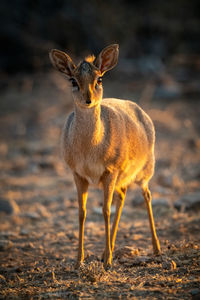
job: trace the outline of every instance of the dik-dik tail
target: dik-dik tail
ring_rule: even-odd
[[[155,140],[153,123],[147,114],[134,102],[117,99],[102,99],[103,94],[102,79],[103,75],[117,64],[119,49],[118,45],[114,44],[103,49],[97,57],[91,56],[87,57],[77,65],[72,60],[66,53],[58,50],[51,50],[50,57],[52,63],[56,69],[65,74],[70,81],[72,86],[72,96],[74,103],[74,111],[68,116],[63,130],[62,141],[62,149],[65,162],[72,170],[77,190],[79,206],[79,242],[77,263],[78,267],[84,258],[83,240],[84,234],[84,226],[86,215],[86,207],[88,188],[90,183],[100,185],[103,189],[104,193],[103,212],[105,223],[105,250],[103,256],[105,268],[111,266],[112,254],[114,248],[118,225],[128,185],[134,180],[142,189],[147,208],[152,236],[153,249],[155,254],[160,253],[160,247],[155,228],[151,205],[151,194],[148,187],[148,183],[154,172],[154,142]],[[116,211],[111,231],[110,229],[110,209],[114,191],[117,195]]]

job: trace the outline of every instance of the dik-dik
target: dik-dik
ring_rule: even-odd
[[[64,160],[71,170],[73,174],[77,190],[79,207],[79,241],[77,263],[77,267],[83,262],[84,258],[83,240],[84,236],[84,226],[86,215],[86,204],[89,184],[95,184],[102,186],[104,194],[103,209],[103,214],[105,222],[105,250],[103,254],[104,265],[107,269],[111,264],[118,225],[127,189],[131,182],[135,182],[141,187],[146,204],[152,237],[152,241],[154,254],[158,254],[160,251],[159,241],[157,237],[154,222],[151,203],[151,195],[148,184],[154,172],[154,155],[155,133],[153,124],[150,118],[136,103],[119,99],[107,98],[102,99],[103,94],[102,77],[105,73],[116,65],[118,60],[119,48],[118,44],[112,44],[101,51],[97,58],[90,56],[87,57],[76,66],[72,60],[66,53],[58,50],[52,50],[50,53],[50,59],[54,67],[59,71],[65,74],[71,82],[74,107],[74,111],[68,116],[63,130],[62,139],[62,149]],[[116,196],[116,210],[111,232],[110,229],[110,210],[114,192]]]

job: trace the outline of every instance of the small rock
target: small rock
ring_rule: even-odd
[[[0,251],[4,251],[10,249],[13,245],[13,243],[11,241],[7,240],[0,240]]]
[[[168,270],[172,269],[171,268],[171,263],[168,261],[164,261],[162,264],[162,268]]]
[[[102,207],[94,207],[93,210],[96,214],[102,215]],[[115,213],[116,207],[113,205],[111,205],[111,215]]]
[[[52,162],[46,161],[40,161],[38,164],[41,169],[54,169],[54,164]]]
[[[119,249],[115,251],[115,257],[119,259],[121,259],[123,257],[133,257],[139,255],[139,250],[132,247],[126,246],[125,247],[119,248]]]
[[[174,207],[178,210],[199,210],[200,208],[200,192],[195,192],[197,193],[193,193],[186,195],[185,195],[174,203]]]
[[[187,268],[183,267],[179,267],[179,272],[185,274],[187,274],[188,270]]]
[[[151,201],[153,207],[158,206],[166,207],[169,208],[170,207],[169,204],[168,200],[163,198],[156,198],[152,199],[152,203]]]
[[[27,247],[31,249],[34,249],[35,247],[33,243],[31,242],[29,243],[28,243]]]
[[[14,200],[12,200],[0,199],[0,212],[3,212],[9,215],[16,214],[18,214],[20,210],[18,206]]]
[[[5,238],[6,236],[6,238],[11,237],[16,237],[16,233],[15,232],[7,231],[1,231],[0,234],[0,239],[1,237]]]
[[[48,211],[44,205],[38,203],[37,206],[37,211],[40,216],[46,218],[50,217],[50,215]]]
[[[161,198],[154,199],[154,197],[152,200],[152,204],[153,210],[155,214],[156,215],[161,217],[162,216],[169,215],[171,212],[171,208],[169,203],[167,199]]]
[[[137,206],[145,205],[144,204],[144,196],[143,198],[142,194],[136,193],[135,197],[133,198],[132,203],[134,207]]]
[[[0,274],[0,282],[1,284],[5,284],[6,282],[6,280],[4,276]]]
[[[29,231],[26,229],[21,229],[20,234],[23,235],[28,235]]]
[[[78,238],[78,233],[76,232],[70,232],[72,233],[67,233],[66,235],[70,241],[75,240],[79,239]]]
[[[163,187],[159,185],[156,187],[156,192],[162,195],[168,196],[169,195],[172,193],[170,188]]]
[[[22,214],[22,217],[27,217],[31,219],[36,220],[40,219],[40,217],[38,213],[34,212],[26,212]]]
[[[198,296],[196,295],[200,294],[200,289],[196,288],[191,290],[190,289],[190,294],[193,296]]]
[[[152,258],[147,256],[139,256],[135,258],[131,263],[132,266],[143,266],[147,264],[148,263],[152,262]]]
[[[157,180],[159,185],[169,188],[170,187],[172,187],[173,183],[173,179],[170,171],[168,170],[163,171],[161,174],[158,175]]]

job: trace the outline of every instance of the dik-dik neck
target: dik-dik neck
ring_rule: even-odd
[[[94,145],[96,145],[100,143],[103,137],[104,132],[104,128],[103,124],[101,120],[101,105],[99,104],[91,108],[82,108],[76,105],[75,106],[74,111],[75,115],[74,124],[74,129],[77,134],[85,140],[85,142],[90,143]]]

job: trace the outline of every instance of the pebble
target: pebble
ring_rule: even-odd
[[[0,274],[0,282],[1,284],[5,284],[6,282],[6,280],[4,276]]]
[[[102,207],[94,207],[93,210],[96,214],[102,215]],[[111,215],[115,213],[116,207],[113,205],[111,205]]]
[[[197,193],[193,193],[186,195],[185,195],[181,198],[177,200],[174,204],[174,207],[178,210],[182,210],[182,209],[186,211],[189,210],[200,210],[200,192],[195,192]]]
[[[1,197],[0,202],[0,212],[3,212],[9,215],[16,214],[18,214],[20,210],[19,207],[14,200],[12,200],[2,199]]]
[[[144,196],[143,198],[142,194],[136,193],[136,194],[133,199],[132,202],[133,206],[136,207],[134,206],[139,206],[144,205]]]
[[[124,246],[126,247],[122,247],[116,250],[115,253],[115,257],[119,259],[121,259],[123,257],[131,257],[138,256],[139,254],[139,250],[129,246]]]
[[[2,237],[6,238],[5,237],[9,238],[7,237],[16,237],[16,233],[11,231],[1,231],[0,234],[0,238]]]
[[[165,216],[171,214],[172,209],[171,208],[170,204],[168,200],[163,198],[153,198],[152,201],[152,207],[155,214],[155,215],[160,216],[158,217]]]
[[[171,193],[172,193],[170,188],[163,187],[158,185],[156,188],[156,192],[162,195],[169,196],[167,195],[171,195]]]
[[[13,245],[13,243],[11,241],[7,240],[0,240],[0,251],[4,251],[10,249]]]
[[[40,216],[44,218],[46,218],[50,217],[50,214],[44,205],[38,203],[37,206],[37,211]]]
[[[21,229],[20,234],[23,235],[28,235],[29,233],[30,232],[26,229]]]
[[[131,263],[132,266],[140,266],[140,265],[142,266],[147,264],[148,263],[152,262],[152,258],[147,256],[139,256],[135,258]]]
[[[198,295],[199,293],[200,295],[200,289],[196,288],[191,290],[190,289],[190,294],[194,296]]]
[[[158,175],[157,180],[158,184],[164,187],[168,188],[173,186],[173,179],[171,173],[167,170],[164,171],[160,174]]]
[[[54,169],[54,164],[52,162],[46,161],[40,161],[38,164],[41,169]]]
[[[23,217],[27,217],[31,219],[36,220],[40,219],[40,217],[38,213],[34,212],[26,212],[21,215]]]
[[[170,208],[170,206],[168,200],[164,198],[153,198],[151,204],[152,202],[152,207],[158,206],[167,207],[165,208]]]

